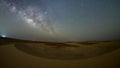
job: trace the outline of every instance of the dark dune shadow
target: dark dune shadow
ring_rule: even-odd
[[[10,42],[0,41],[0,46],[2,46],[10,44]]]
[[[98,44],[98,42],[77,42],[80,44],[87,45],[91,45]]]
[[[58,48],[65,47],[69,47],[67,46],[72,47],[78,47],[80,46],[70,45],[62,43],[57,43],[47,42],[43,44],[47,45],[45,46],[50,46]]]
[[[63,47],[63,46],[59,48],[51,46],[44,46],[46,45],[42,46],[44,45],[29,44],[15,44],[15,47],[19,50],[30,55],[40,57],[51,59],[66,60],[82,59],[85,59],[94,57],[106,54],[113,51],[117,49],[119,49],[119,47],[92,47],[94,46],[88,47],[71,47],[67,46]]]

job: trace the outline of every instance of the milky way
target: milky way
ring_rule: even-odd
[[[7,3],[7,2],[3,0],[0,5],[0,7],[7,8],[8,8],[8,12],[9,11],[16,14],[24,20],[24,22],[31,26],[31,27],[36,28],[43,32],[45,32],[51,35],[54,35],[55,33],[53,26],[53,24],[49,19],[47,15],[48,14],[47,11],[44,11],[44,12],[40,10],[40,7],[34,6],[29,6],[31,5],[25,6],[23,9],[22,7],[18,8],[14,2],[9,3],[11,2]]]

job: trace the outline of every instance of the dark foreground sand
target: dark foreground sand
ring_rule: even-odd
[[[91,45],[87,44],[79,43],[75,42],[69,43],[48,43],[42,42],[42,43],[18,41],[12,41],[0,40],[0,68],[120,68],[120,49],[120,43],[119,41],[101,42],[94,44]]]

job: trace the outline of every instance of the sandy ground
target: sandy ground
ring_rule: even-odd
[[[27,48],[22,47],[23,51],[18,47],[15,46],[20,46],[20,45],[14,43],[9,44],[5,44],[2,46],[0,46],[0,68],[120,68],[120,51],[118,43],[120,42],[113,42],[103,43],[103,42],[99,44],[89,45],[84,45],[84,47],[82,43],[81,47],[82,45],[85,49],[81,48],[86,51],[86,47],[87,48],[88,52],[92,53],[89,51],[94,50],[90,48],[94,46],[95,46],[95,50],[96,49],[96,45],[98,49],[100,47],[105,48],[107,45],[107,49],[102,49],[104,50],[100,49],[99,51],[99,49],[94,51],[94,53],[93,55],[95,56],[85,58],[83,59],[65,59],[63,60],[58,58],[54,59],[55,58],[49,58],[45,56],[39,57],[41,56],[32,55],[32,49],[29,54],[25,51],[23,50],[27,50]],[[100,55],[96,55],[98,56],[94,55],[95,54],[97,53],[95,52],[100,52],[102,51],[105,50],[104,52],[106,53]],[[34,47],[32,46],[34,45],[30,45],[34,43],[27,43],[28,48],[30,46]],[[49,48],[54,47],[56,48],[58,46],[52,46]],[[65,54],[70,51],[69,49],[67,50]],[[39,46],[36,43],[33,44],[37,46]],[[49,47],[48,45],[44,47],[43,48]],[[76,43],[74,43],[74,45],[79,45]],[[37,49],[33,49],[34,52]],[[79,49],[78,49],[78,51],[82,51]],[[60,47],[58,48],[62,48],[64,47]],[[48,52],[51,53],[51,52],[52,51]],[[23,46],[22,44],[21,47],[22,46]],[[78,48],[80,47],[76,47]],[[112,50],[111,48],[112,46]],[[85,51],[84,53],[86,53]],[[69,57],[68,55],[67,57]],[[108,47],[109,46],[111,47]],[[59,54],[59,51],[58,52]]]

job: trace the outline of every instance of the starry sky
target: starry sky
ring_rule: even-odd
[[[22,39],[28,40],[47,41],[82,41],[101,40],[105,40],[120,39],[120,0],[0,0],[0,33],[1,37],[3,35],[7,37]]]

